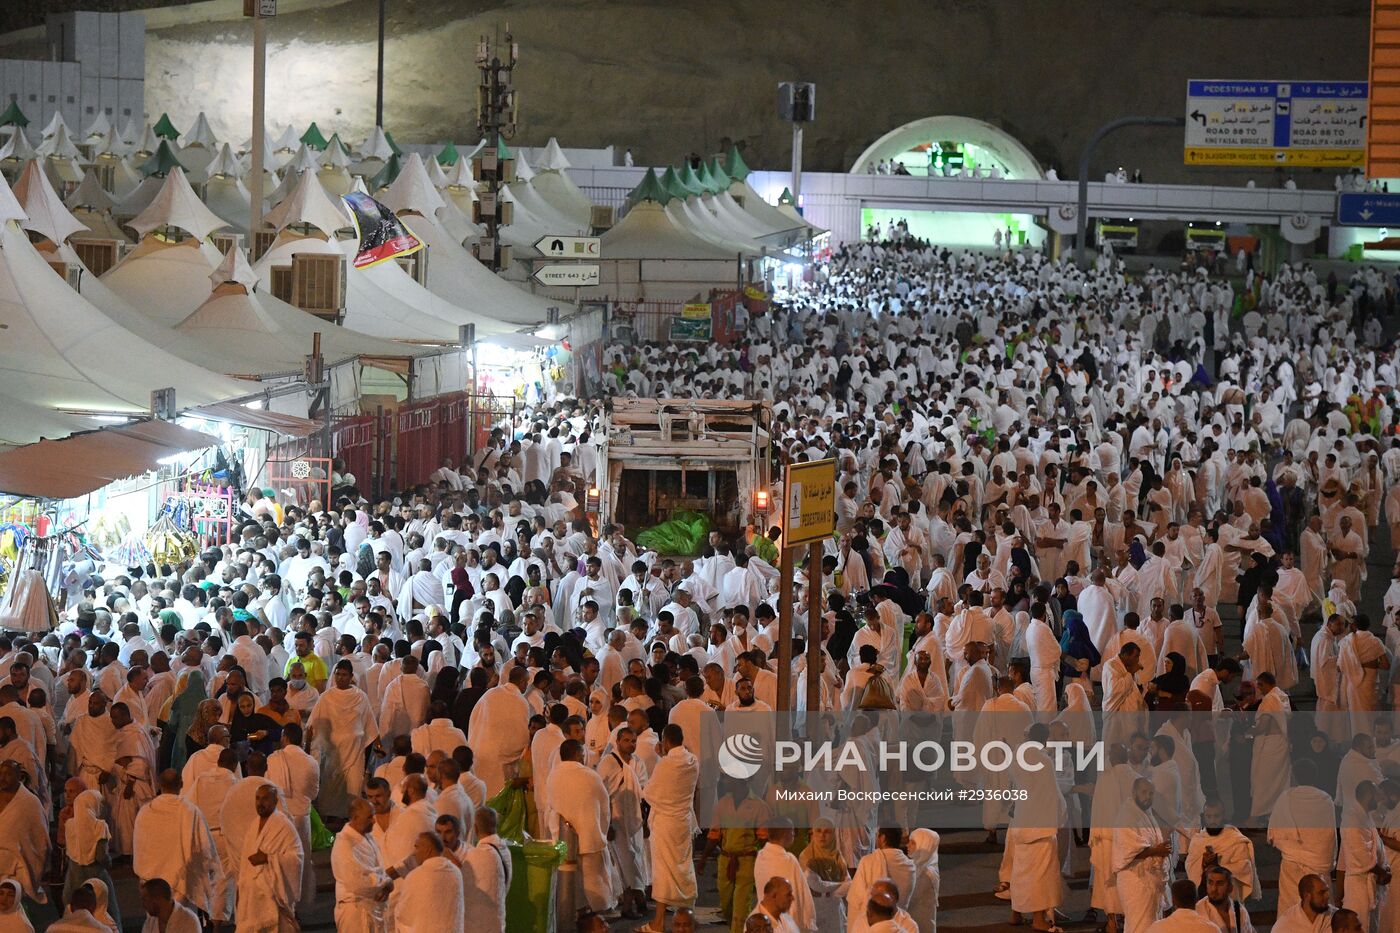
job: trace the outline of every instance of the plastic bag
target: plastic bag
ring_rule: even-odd
[[[497,835],[504,839],[522,842],[529,838],[526,830],[528,817],[527,812],[526,789],[507,786],[486,802],[498,815]]]
[[[696,556],[707,539],[711,526],[710,518],[702,513],[686,510],[679,510],[667,521],[638,533],[636,540],[637,546],[651,549],[660,554],[671,556]]]
[[[310,810],[311,835],[310,835],[312,851],[322,851],[332,848],[336,836],[325,825],[314,807]]]

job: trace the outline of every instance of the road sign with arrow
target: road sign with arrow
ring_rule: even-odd
[[[546,235],[535,242],[534,248],[547,258],[600,259],[601,247],[600,237],[592,237],[557,235]]]
[[[1385,227],[1400,227],[1400,194],[1360,192],[1343,193],[1338,196],[1337,216],[1338,224],[1356,226]]]
[[[600,285],[600,265],[589,263],[561,264],[542,265],[535,269],[532,274],[534,279],[541,284],[550,287],[586,287]]]
[[[1302,166],[1344,169],[1364,164],[1368,85],[1365,81],[1320,82],[1310,81],[1193,80],[1188,82],[1185,108],[1186,120],[1184,154],[1187,165]]]

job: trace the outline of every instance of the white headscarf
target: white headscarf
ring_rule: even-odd
[[[111,838],[110,828],[103,816],[103,799],[100,791],[89,789],[78,795],[73,801],[73,815],[65,825],[64,832],[69,857],[78,865],[89,865],[96,861],[98,847],[101,842]]]
[[[109,912],[110,898],[108,887],[106,883],[96,878],[92,878],[85,882],[94,892],[96,899],[96,907],[93,913],[94,918],[108,928],[111,933],[121,933],[116,922]]]
[[[33,933],[33,926],[24,912],[21,905],[21,900],[23,893],[21,883],[11,877],[0,880],[0,886],[8,887],[12,889],[14,897],[14,906],[8,910],[0,911],[0,933]]]

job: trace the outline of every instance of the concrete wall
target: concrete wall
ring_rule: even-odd
[[[144,17],[141,13],[70,12],[51,15],[46,25],[44,43],[48,60],[28,59],[0,59],[0,110],[14,100],[31,122],[29,133],[32,143],[38,143],[38,134],[58,111],[75,136],[84,132],[101,112],[120,129],[134,115],[140,123],[144,118],[145,54],[146,35]]]

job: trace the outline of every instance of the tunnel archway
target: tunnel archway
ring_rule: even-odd
[[[902,162],[911,174],[928,175],[930,165],[935,166],[935,174],[946,167],[955,170],[963,166],[984,167],[997,166],[1002,177],[1014,179],[1036,179],[1044,177],[1044,172],[1036,159],[1019,140],[1002,130],[982,120],[958,115],[937,115],[909,122],[883,135],[863,151],[851,168],[852,173],[866,173],[870,165],[887,160]]]

